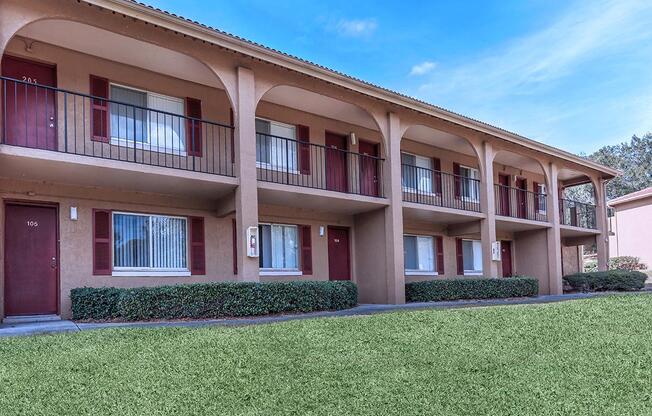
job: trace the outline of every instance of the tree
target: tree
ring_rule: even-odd
[[[648,132],[643,137],[633,136],[631,141],[618,144],[605,146],[590,155],[580,155],[599,163],[620,170],[622,175],[611,180],[607,183],[606,190],[608,200],[612,199],[652,186],[652,133]],[[582,185],[566,189],[566,196],[572,199],[589,202],[593,200],[592,185]]]

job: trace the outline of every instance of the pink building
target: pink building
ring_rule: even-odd
[[[613,215],[609,217],[610,231],[609,243],[611,257],[624,256],[632,256],[640,258],[641,262],[652,268],[652,187],[647,188],[612,200],[607,204],[612,208]]]
[[[406,282],[424,279],[453,279],[464,275],[497,278],[518,274],[538,278],[541,293],[561,293],[562,251],[569,256],[581,244],[597,244],[600,267],[606,267],[608,252],[604,184],[618,172],[576,155],[388,90],[139,3],[126,0],[7,0],[0,2],[0,44],[1,68],[0,215],[5,225],[1,231],[0,315],[70,314],[70,289],[83,286],[129,287],[198,282],[350,279],[358,285],[361,302],[402,303]],[[580,183],[593,184],[596,206],[564,199],[563,188]],[[258,254],[250,250],[248,237],[258,235]]]

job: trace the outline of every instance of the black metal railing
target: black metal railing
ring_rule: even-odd
[[[496,215],[546,222],[548,221],[547,210],[547,195],[542,193],[537,193],[518,188],[495,184],[495,199]]]
[[[358,153],[326,146],[261,133],[257,133],[256,140],[257,179],[262,181],[369,196],[383,197],[383,158]]]
[[[231,126],[89,95],[0,76],[2,100],[2,143],[4,144],[121,161],[228,176],[234,176],[233,152],[233,130]]]
[[[402,164],[402,179],[403,201],[457,209],[469,211],[480,212],[480,180],[406,164]]]
[[[560,199],[560,224],[591,229],[597,229],[596,206],[592,204],[579,202],[577,201],[566,199]]]

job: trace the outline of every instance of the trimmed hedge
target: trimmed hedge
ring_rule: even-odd
[[[630,291],[644,289],[647,275],[639,271],[617,270],[609,270],[598,272],[580,273],[564,276],[563,280],[574,289],[580,291]]]
[[[434,280],[406,283],[406,302],[415,302],[446,301],[468,299],[488,299],[518,297],[530,297],[538,295],[538,282],[535,278],[523,277],[512,277],[508,278],[463,278]]]
[[[77,288],[71,290],[72,314],[74,320],[93,321],[103,321],[110,320],[131,321],[171,319],[236,317],[346,309],[357,305],[357,285],[348,281],[303,281],[299,282],[271,282],[267,283],[241,282],[222,282],[134,288]]]

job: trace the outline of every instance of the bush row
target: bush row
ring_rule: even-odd
[[[79,288],[71,290],[72,314],[74,320],[84,320],[103,321],[110,320],[133,321],[167,319],[236,317],[346,309],[357,305],[357,288],[354,283],[347,281],[303,281],[301,282],[271,282],[267,283],[231,282],[224,282],[133,288]]]
[[[433,280],[406,283],[406,302],[415,302],[444,301],[467,299],[485,299],[538,296],[538,283],[536,279],[527,277],[495,278],[481,278],[468,278]]]
[[[608,262],[608,270],[627,270],[631,271],[640,270],[647,270],[647,265],[640,262],[640,258],[632,256],[619,256],[610,258]],[[590,260],[584,263],[584,272],[597,272],[598,268],[597,261],[595,260]]]
[[[580,291],[624,291],[639,290],[645,287],[645,282],[647,278],[646,274],[639,271],[621,270],[608,270],[608,271],[580,273],[564,276],[563,280],[574,289]]]

